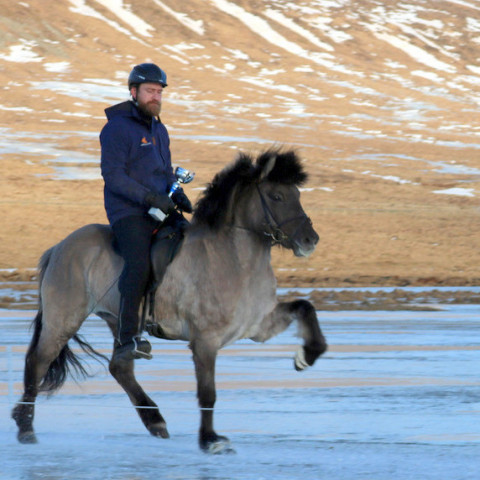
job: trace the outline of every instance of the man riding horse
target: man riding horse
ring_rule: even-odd
[[[134,67],[128,78],[128,86],[132,99],[105,109],[108,121],[100,133],[101,153],[101,170],[104,181],[104,200],[107,216],[113,230],[118,249],[125,262],[119,282],[120,298],[120,312],[118,318],[118,330],[113,357],[114,361],[138,358],[152,359],[150,342],[140,336],[139,308],[150,276],[150,249],[154,231],[159,227],[159,221],[147,213],[151,207],[158,208],[168,216],[164,224],[173,224],[186,221],[175,210],[175,206],[187,213],[193,212],[191,202],[180,187],[170,197],[168,193],[176,180],[171,164],[170,141],[167,129],[159,118],[163,90],[167,85],[166,73],[153,63],[144,63]]]

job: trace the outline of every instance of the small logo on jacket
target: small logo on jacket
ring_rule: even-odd
[[[148,142],[146,138],[147,137],[143,137],[141,141],[141,145],[142,147],[146,146],[151,145],[151,142]]]

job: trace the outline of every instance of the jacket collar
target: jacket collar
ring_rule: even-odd
[[[108,120],[110,120],[115,117],[118,116],[132,117],[141,122],[151,126],[152,120],[160,122],[160,119],[157,117],[150,117],[145,115],[141,112],[133,101],[129,100],[112,106],[105,109],[105,113]]]

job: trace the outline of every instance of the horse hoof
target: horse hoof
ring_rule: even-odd
[[[294,366],[296,371],[302,371],[309,366],[309,365],[306,360],[303,346],[300,346],[295,355],[294,362]]]
[[[201,449],[206,453],[215,455],[222,454],[235,454],[236,452],[231,445],[229,440],[225,437],[219,436],[216,440],[209,443]]]
[[[170,436],[166,427],[166,423],[162,422],[150,426],[148,429],[152,436],[160,437],[166,439],[170,438]]]
[[[208,447],[207,452],[207,453],[216,455],[221,454],[234,454],[237,452],[231,446],[229,442],[228,443],[220,442],[215,442]]]
[[[24,432],[19,432],[17,436],[18,441],[23,444],[34,444],[38,443],[38,441],[34,432],[32,431],[28,431]]]

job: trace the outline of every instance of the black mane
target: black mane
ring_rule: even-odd
[[[228,212],[230,196],[236,187],[242,189],[249,185],[263,181],[268,181],[281,184],[301,186],[306,182],[308,177],[296,152],[292,150],[283,152],[279,149],[269,149],[258,156],[255,162],[250,154],[240,153],[235,161],[216,174],[211,183],[207,187],[198,201],[195,209],[194,220],[197,224],[201,223],[206,224],[211,228],[219,228],[224,222]],[[264,172],[272,157],[276,157],[275,165],[264,179]]]

